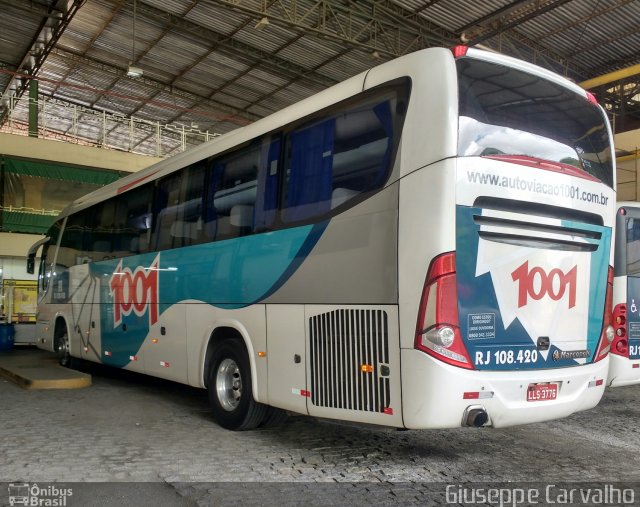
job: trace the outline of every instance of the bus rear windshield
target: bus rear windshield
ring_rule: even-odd
[[[457,60],[460,123],[458,150],[459,156],[481,156],[514,155],[571,165],[612,187],[613,183],[613,167],[608,130],[601,109],[570,89],[538,76],[498,64],[467,58]]]

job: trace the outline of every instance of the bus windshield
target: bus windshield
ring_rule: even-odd
[[[613,183],[613,164],[605,118],[599,107],[567,88],[538,76],[498,64],[467,58],[457,59],[460,122],[458,152],[459,156],[518,156],[553,162],[574,167],[612,187]]]

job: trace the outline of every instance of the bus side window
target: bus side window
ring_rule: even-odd
[[[180,219],[182,212],[180,201],[180,197],[182,178],[183,173],[181,171],[170,175],[162,179],[158,182],[156,195],[154,215],[153,244],[155,250],[163,250],[182,246],[182,236],[175,234],[176,222]]]
[[[260,165],[261,153],[261,146],[252,144],[214,161],[210,170],[205,213],[205,232],[207,239],[212,240],[226,239],[251,234],[254,230],[254,213],[257,191],[258,169]]]
[[[278,206],[278,167],[282,143],[280,133],[270,137],[265,137],[262,142],[258,175],[255,211],[255,231],[261,231],[268,230],[274,223]]]
[[[98,204],[82,212],[87,214],[88,233],[84,239],[85,251],[85,258],[83,262],[97,262],[109,259],[114,256],[115,234],[116,208],[116,200],[111,200]]]
[[[68,217],[63,231],[57,258],[57,271],[83,263],[83,247],[85,239],[85,218],[87,215],[82,211]]]
[[[383,96],[375,95],[358,105],[354,105],[312,125],[306,125],[289,133],[286,140],[287,150],[285,184],[285,194],[282,217],[285,223],[302,221],[321,216],[364,193],[381,188],[385,183],[389,175],[394,146],[394,129],[399,108],[396,91],[387,91]]]
[[[117,199],[114,242],[114,252],[118,257],[143,253],[148,251],[151,222],[151,204],[153,196],[153,187],[150,183],[120,195]]]
[[[206,170],[206,161],[201,161],[189,167],[186,172],[186,178],[183,178],[183,195],[180,201],[184,204],[180,223],[175,228],[175,232],[183,238],[183,246],[195,245],[203,242],[203,217],[204,185]]]
[[[288,135],[286,170],[286,182],[285,206],[283,210],[283,221],[292,222],[303,220],[320,215],[330,210],[332,187],[332,173],[335,125],[335,118],[331,118],[301,129],[295,130]]]
[[[627,229],[626,233],[627,239],[626,243],[627,247],[627,251],[626,255],[627,261],[627,275],[636,275],[640,274],[640,220],[632,218],[627,218]]]
[[[200,161],[159,181],[157,188],[155,203],[152,243],[155,249],[160,250],[200,244],[204,239],[202,209],[204,182],[206,161]]]

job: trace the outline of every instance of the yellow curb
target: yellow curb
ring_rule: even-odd
[[[41,364],[34,363],[27,365],[20,365],[10,366],[0,364],[0,375],[10,381],[25,389],[72,389],[83,388],[91,386],[91,375],[59,366],[55,364]]]

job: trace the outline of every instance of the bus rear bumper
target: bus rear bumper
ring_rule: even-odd
[[[501,427],[545,421],[565,417],[577,412],[595,407],[603,396],[609,363],[608,357],[596,363],[580,366],[550,370],[498,371],[484,371],[466,370],[446,364],[420,351],[408,349],[402,349],[402,389],[404,426],[413,429],[440,428],[453,428],[467,425],[466,418],[471,410],[484,409],[488,416],[487,426]],[[557,399],[542,401],[527,401],[527,391],[531,383],[558,383]]]
[[[610,360],[609,377],[606,384],[611,387],[619,387],[640,384],[640,360],[634,360],[614,354],[609,354]]]

